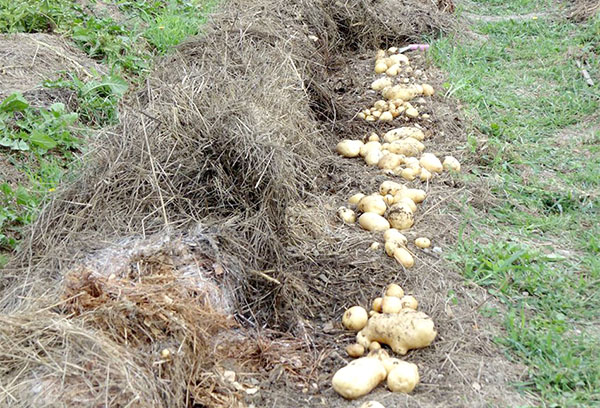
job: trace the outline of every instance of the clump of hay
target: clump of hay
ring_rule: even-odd
[[[591,18],[596,15],[600,12],[600,2],[597,0],[572,0],[569,9],[569,18],[576,21],[581,22]]]

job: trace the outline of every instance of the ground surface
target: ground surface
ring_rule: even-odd
[[[329,386],[332,373],[347,360],[342,349],[353,337],[341,327],[338,318],[345,308],[357,302],[366,305],[387,282],[366,276],[362,267],[344,278],[362,284],[304,324],[314,347],[309,354],[315,366],[308,378],[280,375],[286,363],[268,373],[248,373],[245,378],[261,391],[244,399],[255,406],[357,406],[371,398],[389,406],[423,407],[546,406],[592,406],[600,401],[598,361],[600,282],[598,211],[600,168],[599,88],[600,18],[579,26],[566,20],[564,10],[550,1],[513,0],[459,3],[457,13],[468,35],[449,35],[434,39],[430,56],[410,55],[440,93],[423,107],[433,118],[421,124],[432,131],[431,150],[440,156],[452,153],[464,163],[463,177],[445,176],[426,186],[429,196],[417,221],[417,233],[433,237],[443,253],[419,252],[416,269],[395,271],[388,280],[398,282],[421,301],[421,309],[434,316],[440,336],[430,348],[410,353],[407,359],[420,365],[422,383],[411,396],[390,394],[381,387],[367,398],[350,403],[338,397]],[[52,103],[60,102],[67,106],[55,116],[63,119],[71,112],[79,114],[79,122],[47,125],[44,129],[60,146],[49,153],[42,139],[37,144],[26,138],[32,151],[2,148],[0,162],[3,186],[0,213],[0,243],[7,258],[21,237],[20,228],[34,219],[48,191],[59,186],[73,156],[85,154],[85,144],[71,140],[71,135],[83,140],[87,130],[117,122],[115,107],[126,86],[136,88],[148,71],[151,59],[195,31],[179,32],[181,9],[143,9],[154,17],[131,24],[126,10],[102,2],[83,5],[93,8],[92,15],[117,21],[131,38],[143,35],[144,47],[121,42],[114,52],[114,35],[98,43],[107,44],[105,54],[95,56],[88,45],[98,39],[82,39],[78,48],[55,34],[13,34],[0,40],[0,47],[11,62],[0,71],[2,97],[19,90],[32,105],[22,112],[33,124]],[[338,93],[337,103],[357,112],[378,98],[367,90],[372,79],[372,53],[356,52],[337,58],[329,70],[329,80]],[[355,176],[367,171],[361,162],[336,163],[345,173],[324,175],[317,189],[330,196],[322,202],[331,215],[351,194],[361,190],[374,190],[385,177],[375,171],[369,177]],[[336,139],[358,138],[370,131],[382,131],[349,115],[339,117],[330,129]],[[345,232],[361,238],[366,247],[340,248],[361,255],[375,236],[346,228]],[[393,261],[384,257],[369,264],[367,271],[385,270]],[[575,61],[588,69],[596,85],[588,87]],[[59,88],[44,89],[39,81],[65,79]],[[31,43],[24,52],[15,53],[14,40]],[[70,25],[69,12],[57,14]],[[324,280],[324,292],[337,283]],[[341,228],[332,218],[327,228]],[[230,368],[244,371],[233,361]],[[27,128],[30,134],[42,124]],[[332,151],[323,153],[337,161]]]

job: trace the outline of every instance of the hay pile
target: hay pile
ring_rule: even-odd
[[[3,348],[0,404],[32,406],[99,406],[229,406],[244,393],[219,377],[220,362],[235,356],[252,370],[265,372],[277,365],[306,376],[313,372],[312,337],[309,319],[334,316],[348,297],[360,295],[370,285],[385,281],[397,271],[372,255],[358,254],[366,236],[344,233],[331,217],[332,192],[347,186],[328,171],[346,168],[327,153],[338,137],[328,126],[335,125],[336,115],[347,115],[353,108],[340,105],[327,74],[341,52],[396,44],[451,26],[448,16],[423,1],[265,1],[233,0],[224,5],[204,29],[204,35],[185,43],[159,64],[144,86],[124,103],[121,125],[98,135],[77,178],[51,201],[31,230],[30,237],[17,258],[7,267],[2,282],[2,322],[0,344]],[[158,235],[185,241],[184,249],[169,244],[145,253],[132,253],[114,276],[84,260],[125,238],[142,241]],[[202,271],[232,295],[237,323],[211,303],[211,292],[182,282],[183,270],[177,261],[183,253],[194,252],[193,265],[210,265]],[[227,334],[240,325],[290,331],[304,340],[304,352],[294,340],[261,335],[227,341]],[[164,347],[174,352],[171,358],[160,358]]]
[[[597,0],[572,0],[569,9],[569,18],[575,21],[582,22],[587,20],[591,18],[600,12],[600,2]]]

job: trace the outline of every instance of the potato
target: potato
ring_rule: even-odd
[[[386,52],[384,51],[386,50],[378,49],[376,53],[376,60],[381,60],[385,58],[386,56]]]
[[[419,115],[419,111],[414,107],[410,107],[406,109],[405,114],[408,117],[413,119],[418,117]]]
[[[407,243],[407,238],[398,230],[394,228],[391,228],[387,230],[383,233],[384,241],[395,241],[398,245],[399,246],[405,246]]]
[[[395,64],[408,64],[409,62],[408,58],[406,55],[402,54],[397,54],[393,53],[396,55],[390,55],[389,59]]]
[[[384,248],[386,253],[389,257],[393,257],[393,255],[396,250],[400,246],[399,242],[392,240],[387,240],[389,241],[385,241]]]
[[[408,362],[400,361],[389,373],[387,377],[387,385],[391,392],[396,392],[409,393],[414,390],[420,379],[417,365]]]
[[[376,63],[375,68],[375,73],[380,74],[386,72],[386,71],[388,68],[387,64],[382,60],[378,60]]]
[[[389,143],[393,142],[397,140],[404,139],[410,137],[419,141],[424,140],[425,136],[422,130],[418,128],[414,127],[401,127],[399,128],[393,129],[384,134],[384,141]]]
[[[402,308],[409,308],[415,310],[417,310],[418,306],[418,302],[416,298],[410,295],[406,295],[406,296],[401,297],[400,301],[401,299]]]
[[[376,91],[379,91],[383,89],[392,85],[392,81],[390,78],[384,77],[376,80],[371,84],[371,88]]]
[[[372,251],[377,251],[379,249],[380,245],[380,243],[378,242],[375,242],[371,243],[371,244],[369,248]]]
[[[388,374],[402,362],[403,361],[397,358],[387,358],[382,361],[386,370]]]
[[[431,244],[430,240],[428,238],[424,237],[420,237],[416,239],[414,243],[419,248],[429,248]]]
[[[371,342],[368,348],[369,351],[371,352],[376,351],[381,349],[381,345],[378,342],[374,341],[375,342]]]
[[[386,408],[382,404],[376,401],[368,401],[364,403],[358,408]]]
[[[361,345],[357,343],[346,346],[345,350],[349,356],[354,358],[363,356],[365,352],[365,348]]]
[[[423,153],[421,157],[419,162],[422,167],[426,169],[432,173],[441,173],[443,170],[443,166],[439,159],[435,155],[431,153]]]
[[[370,231],[384,231],[390,228],[389,222],[383,217],[377,214],[369,212],[366,212],[359,217],[359,225],[364,229]]]
[[[424,190],[420,189],[407,189],[403,192],[404,196],[411,198],[414,202],[418,204],[424,201],[426,197],[426,193]]]
[[[420,180],[426,182],[426,181],[430,181],[433,177],[433,175],[431,172],[424,168],[421,168],[419,176]]]
[[[380,140],[379,136],[375,133],[371,133],[368,138],[368,142],[371,142],[376,141],[374,142],[379,142]],[[380,149],[382,147],[381,145]]]
[[[424,150],[425,146],[419,141],[411,137],[407,137],[407,138],[391,142],[388,150],[393,153],[400,154],[411,157],[416,156]]]
[[[388,194],[384,196],[383,196],[385,203],[389,206],[393,205],[395,203],[395,199],[393,195],[389,194]]]
[[[392,181],[387,180],[389,181],[385,181],[380,185],[379,192],[382,195],[389,195],[387,194],[395,195],[399,192],[407,189],[406,188],[405,186],[399,183]]]
[[[365,195],[361,193],[357,193],[350,197],[348,201],[350,205],[356,205]]]
[[[375,102],[373,106],[376,110],[382,111],[387,110],[388,106],[387,102],[384,100],[379,100]]]
[[[384,155],[382,151],[376,149],[372,149],[364,156],[364,160],[367,165],[374,166],[378,164],[381,159]]]
[[[373,110],[371,113],[371,115],[377,119],[381,116],[382,112],[381,110]]]
[[[386,378],[387,373],[383,364],[377,357],[367,356],[355,360],[351,362],[346,366],[337,371],[334,375],[332,381],[332,385],[335,391],[343,397],[349,399],[355,399],[367,394]]]
[[[401,298],[404,296],[404,291],[401,286],[398,285],[398,284],[392,283],[386,287],[385,296],[390,296],[394,297]]]
[[[383,197],[377,194],[373,194],[362,198],[357,205],[358,210],[365,213],[374,213],[379,215],[383,215],[387,209],[387,206]]]
[[[377,312],[381,312],[382,302],[382,298],[380,297],[378,297],[373,300],[372,309],[373,311]]]
[[[400,85],[394,85],[396,86],[387,87],[382,90],[382,94],[386,100],[398,100],[408,101],[414,98],[415,94],[415,91]]]
[[[370,151],[375,150],[380,150],[381,148],[381,143],[377,141],[370,141],[366,143],[360,148],[360,156],[365,157]]]
[[[458,160],[452,156],[446,156],[443,163],[443,168],[447,171],[453,171],[460,172],[461,168],[461,166]]]
[[[393,116],[391,112],[387,111],[383,112],[379,118],[379,121],[388,122],[386,121],[391,121],[393,120]]]
[[[401,309],[402,311],[402,305],[401,301],[398,297],[392,296],[384,296],[382,302],[382,312],[385,313],[398,313]]]
[[[406,248],[402,247],[398,247],[393,254],[396,261],[406,268],[410,268],[414,266],[414,259],[410,253]]]
[[[401,177],[408,181],[412,181],[415,179],[418,172],[419,171],[412,168],[404,168],[400,174]]]
[[[421,167],[419,163],[419,159],[418,159],[415,157],[406,157],[405,159],[405,163],[406,167],[408,167],[416,169],[420,169]]]
[[[338,215],[340,219],[342,219],[344,223],[348,224],[352,224],[356,222],[356,216],[354,211],[345,207],[340,207],[337,212],[337,216]]]
[[[422,84],[423,91],[422,93],[426,96],[430,96],[434,95],[435,92],[433,87],[431,85],[427,84]]]
[[[342,318],[342,322],[345,328],[349,329],[347,330],[357,331],[361,330],[366,324],[369,317],[367,311],[363,307],[359,306],[354,306],[345,311]]]
[[[414,215],[410,207],[403,203],[398,203],[391,206],[388,212],[387,218],[390,223],[391,227],[395,228],[399,230],[404,230],[410,228],[414,223]]]
[[[361,148],[365,144],[359,140],[342,140],[337,144],[336,149],[338,153],[344,157],[351,158],[359,156]]]
[[[391,66],[386,70],[386,75],[391,76],[389,77],[394,77],[398,75],[400,68],[401,67],[397,64],[395,64]]]
[[[432,319],[424,313],[416,311],[412,309],[402,309],[398,314],[380,314],[372,316],[368,321],[366,326],[357,335],[357,343],[367,347],[373,341],[389,345],[394,352],[404,355],[411,349],[421,348],[429,346],[433,341],[437,334]]]
[[[404,204],[408,206],[411,210],[414,213],[417,209],[417,207],[415,203],[411,198],[407,197],[403,197],[399,199],[396,199],[396,197],[394,197],[394,204]]]

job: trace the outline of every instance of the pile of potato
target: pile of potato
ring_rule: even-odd
[[[356,343],[345,347],[349,356],[357,359],[337,371],[332,380],[333,389],[346,399],[355,399],[368,393],[384,380],[391,391],[409,393],[415,388],[419,381],[418,367],[414,364],[390,356],[388,352],[382,348],[382,344],[389,346],[393,352],[404,355],[410,350],[430,346],[437,334],[433,320],[424,313],[417,311],[418,302],[413,296],[405,295],[403,289],[398,284],[389,284],[383,296],[374,299],[370,313],[360,306],[354,306],[345,311],[341,321],[347,329],[357,332]],[[362,357],[368,349],[369,355]]]
[[[461,167],[457,159],[452,156],[446,156],[443,162],[432,153],[423,153],[425,149],[423,142],[426,134],[418,126],[394,128],[383,135],[383,143],[378,135],[374,133],[366,137],[366,141],[345,139],[339,142],[336,147],[337,152],[342,156],[348,158],[362,157],[367,165],[376,166],[387,174],[399,176],[408,181],[412,181],[418,178],[422,181],[430,181],[436,174],[440,174],[444,171],[452,171],[459,172]]]
[[[388,256],[395,258],[397,262],[407,268],[414,266],[414,259],[407,247],[408,240],[401,231],[410,229],[414,223],[414,214],[417,210],[417,204],[421,203],[426,197],[425,190],[408,188],[402,184],[392,181],[384,181],[380,186],[379,191],[369,195],[359,193],[352,196],[348,201],[351,208],[341,206],[338,210],[338,215],[346,224],[354,224],[357,220],[356,212],[352,208],[362,214],[358,218],[359,225],[364,229],[370,231],[382,231],[385,251]],[[420,237],[415,240],[415,245],[419,248],[426,248],[430,246],[429,238]],[[379,245],[375,243],[370,249],[378,249]]]
[[[434,90],[432,86],[426,83],[416,83],[420,80],[426,79],[421,70],[413,70],[407,56],[398,52],[397,48],[393,47],[385,51],[380,49],[376,55],[375,74],[381,74],[380,78],[376,79],[371,85],[372,89],[381,93],[384,99],[378,101],[370,108],[365,109],[358,113],[358,117],[370,122],[379,121],[385,122],[393,120],[403,114],[407,120],[422,117],[429,117],[420,114],[417,108],[410,101],[419,96],[430,96],[434,94]]]

